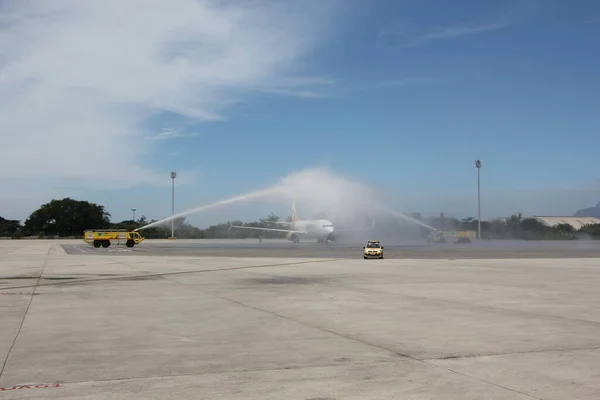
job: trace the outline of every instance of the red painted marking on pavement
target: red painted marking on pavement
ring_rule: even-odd
[[[24,385],[14,386],[10,388],[6,388],[0,387],[0,391],[18,390],[25,389],[31,389],[38,388],[36,389],[51,388],[57,388],[61,386],[60,384],[39,384],[35,385]]]

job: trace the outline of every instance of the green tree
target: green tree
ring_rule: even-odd
[[[31,235],[63,236],[78,236],[82,235],[85,229],[105,229],[110,227],[110,215],[103,206],[85,201],[79,201],[69,198],[65,198],[60,200],[53,200],[43,205],[37,210],[31,214],[25,222],[24,230]]]
[[[578,230],[577,235],[577,236],[582,238],[585,239],[600,239],[600,224],[588,224],[583,226]]]
[[[521,221],[520,226],[522,230],[530,232],[543,232],[547,230],[546,228],[548,227],[538,220],[534,218],[526,218]]]
[[[260,222],[259,227],[263,228],[284,229],[290,229],[281,226],[283,225],[277,223],[280,221],[280,217],[275,215],[271,211],[270,215],[265,218],[260,218],[259,221]],[[253,237],[262,236],[262,238],[281,238],[285,237],[285,232],[269,231],[268,230],[262,231],[254,230],[254,234],[248,237]]]
[[[0,237],[14,237],[20,231],[21,227],[19,220],[10,220],[0,217]]]

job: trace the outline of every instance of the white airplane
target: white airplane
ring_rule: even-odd
[[[289,226],[289,229],[263,228],[256,227],[238,226],[230,224],[230,228],[253,229],[269,231],[287,232],[286,238],[294,243],[300,243],[300,237],[316,239],[318,243],[327,243],[331,241],[335,241],[335,232],[363,231],[364,230],[373,229],[375,225],[375,218],[370,228],[336,230],[333,223],[327,219],[305,220],[301,220],[297,217],[295,203],[292,204],[292,222],[284,222],[278,221],[272,223],[285,225]]]

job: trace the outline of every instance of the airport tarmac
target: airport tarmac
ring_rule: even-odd
[[[363,242],[318,244],[314,241],[306,241],[296,244],[286,240],[264,240],[260,242],[255,239],[172,240],[154,240],[150,239],[131,249],[124,246],[112,246],[108,249],[100,248],[96,249],[82,241],[62,246],[68,254],[147,255],[230,257],[250,257],[339,258],[361,259]],[[440,244],[428,244],[424,241],[398,242],[382,240],[386,258],[454,259],[485,258],[577,258],[600,257],[600,241],[529,241],[507,240],[474,242],[465,244],[450,243]]]
[[[542,244],[534,248],[548,258],[532,258],[532,247],[520,248],[530,258],[498,258],[499,248],[486,254],[497,258],[400,256],[381,260],[364,260],[342,245],[338,256],[273,257],[271,252],[292,248],[283,243],[260,247],[252,257],[236,257],[234,252],[257,249],[257,244],[236,244],[228,257],[217,243],[158,242],[132,249],[94,249],[78,241],[0,241],[0,395],[2,399],[278,399],[321,400],[364,399],[600,399],[600,257],[592,258],[593,244],[587,242],[579,256],[558,258],[557,246],[575,255],[578,242]]]

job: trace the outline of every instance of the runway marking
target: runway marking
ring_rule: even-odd
[[[63,245],[63,246],[67,246],[72,249],[74,249],[82,253],[87,254],[102,254],[108,252],[108,253],[121,252],[130,252],[133,250],[127,249],[98,249],[92,248],[87,245],[71,244]],[[82,246],[85,246],[85,249],[82,249]],[[67,252],[68,255],[72,254]]]
[[[69,246],[83,253],[85,253],[88,251],[85,251],[79,248],[79,245],[71,245]]]
[[[23,385],[13,386],[9,388],[0,387],[0,391],[18,390],[25,389],[37,389],[52,388],[56,388],[61,387],[61,385],[57,383],[58,384],[45,384],[27,385]]]

